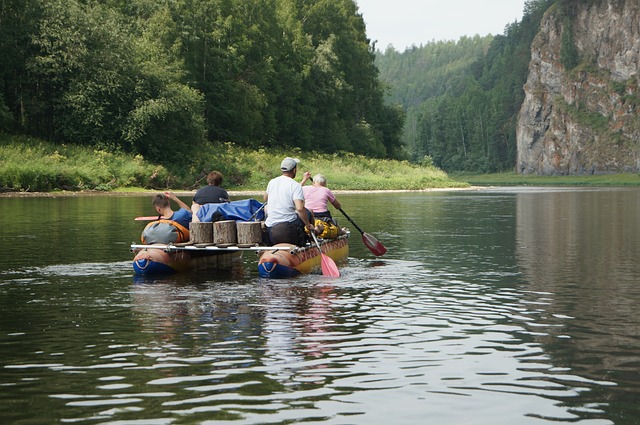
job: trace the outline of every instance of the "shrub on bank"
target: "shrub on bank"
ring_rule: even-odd
[[[118,187],[129,186],[146,186],[157,184],[162,187],[164,181],[171,181],[169,174],[164,168],[147,163],[141,158],[71,145],[57,145],[26,137],[0,138],[0,191],[17,191],[46,192],[54,190],[111,190]]]
[[[110,190],[128,188],[191,190],[206,184],[206,174],[212,170],[218,170],[224,174],[223,187],[232,190],[264,190],[269,180],[279,174],[279,166],[283,157],[290,156],[301,159],[300,172],[309,171],[313,174],[321,173],[327,176],[331,188],[338,190],[379,190],[420,189],[440,187],[465,187],[466,183],[453,181],[442,171],[432,166],[423,166],[402,161],[374,159],[348,153],[328,154],[313,152],[303,152],[298,149],[287,150],[247,149],[238,147],[230,143],[207,144],[182,168],[170,169],[150,163],[140,156],[94,149],[90,147],[52,144],[31,138],[0,136],[0,191],[20,191],[43,192],[58,190]]]

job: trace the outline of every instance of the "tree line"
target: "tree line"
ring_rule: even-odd
[[[538,31],[543,14],[557,0],[528,0],[525,4],[522,21],[507,24],[503,35],[464,37],[457,41],[439,41],[397,52],[391,47],[382,52],[378,51],[376,60],[382,80],[390,84],[391,89],[387,101],[402,105],[406,112],[403,140],[411,160],[416,162],[427,161],[449,172],[467,172],[486,173],[513,170],[515,164],[517,115],[524,99],[523,87],[527,78],[531,44]]]
[[[384,85],[380,82],[374,50],[366,36],[364,22],[354,0],[72,0],[2,0],[0,10],[0,132],[36,136],[55,143],[69,143],[142,155],[146,159],[169,165],[183,166],[202,144],[229,142],[248,148],[296,148],[331,153],[345,151],[381,158],[401,158],[403,150],[400,138],[403,116],[401,108],[384,104]]]

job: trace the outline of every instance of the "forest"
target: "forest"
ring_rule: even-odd
[[[294,149],[332,154],[349,153],[375,158],[408,160],[415,164],[434,165],[448,172],[490,173],[514,170],[516,150],[515,130],[518,111],[523,101],[532,41],[544,12],[555,3],[570,3],[574,0],[527,0],[522,20],[506,24],[504,34],[467,37],[454,41],[435,41],[399,52],[390,47],[381,52],[367,37],[365,23],[355,0],[58,0],[2,0],[0,4],[0,133],[34,137],[50,143],[93,147],[97,150],[138,155],[151,162],[179,169],[200,161],[197,154],[230,143],[246,149]]]
[[[525,4],[522,21],[506,24],[504,34],[461,38],[456,41],[438,41],[397,52],[391,47],[377,53],[376,64],[380,71],[380,78],[390,89],[386,97],[386,103],[401,105],[406,114],[402,142],[411,161],[431,163],[448,172],[494,173],[513,170],[515,164],[517,115],[524,98],[523,86],[527,78],[531,44],[538,29],[543,14],[556,0],[528,0]]]
[[[247,149],[292,148],[330,153],[350,152],[376,158],[400,158],[405,154],[400,139],[403,116],[401,108],[384,104],[384,92],[375,63],[375,52],[367,38],[365,24],[354,0],[69,0],[1,0],[0,5],[0,127],[2,133],[35,137],[48,143],[87,146],[101,150],[134,154],[163,165],[181,167],[197,156],[200,149],[230,142]]]

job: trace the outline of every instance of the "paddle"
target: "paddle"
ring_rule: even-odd
[[[255,212],[250,218],[248,221],[253,221],[253,220],[258,214],[266,205],[268,203],[264,202],[259,209],[255,211]]]
[[[346,217],[348,221],[352,223],[361,234],[363,242],[367,247],[374,255],[379,256],[384,255],[387,251],[386,247],[375,238],[369,234],[365,233],[340,207],[339,211]]]
[[[140,221],[151,221],[158,220],[162,217],[157,215],[155,216],[143,216],[137,217],[133,220]]]
[[[323,253],[317,238],[313,232],[309,232],[312,236],[319,251],[321,255],[321,265],[323,276],[339,277],[340,273],[334,261],[329,257]]]

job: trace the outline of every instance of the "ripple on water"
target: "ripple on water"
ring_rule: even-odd
[[[580,415],[597,416],[603,413],[597,402],[584,409],[567,410],[559,400],[572,400],[587,392],[613,383],[579,378],[568,370],[556,367],[538,339],[574,319],[568,315],[547,315],[545,309],[551,301],[550,293],[527,291],[503,282],[515,275],[485,273],[481,279],[468,280],[464,273],[443,273],[411,260],[350,260],[339,280],[308,276],[275,283],[252,279],[238,286],[215,282],[198,285],[163,283],[128,287],[113,298],[129,313],[128,327],[96,328],[94,337],[81,342],[82,353],[57,349],[41,353],[50,357],[56,352],[60,362],[26,362],[9,365],[4,368],[27,371],[46,370],[42,376],[64,376],[66,381],[81,388],[93,387],[89,394],[53,392],[50,398],[64,401],[70,412],[64,421],[110,421],[114,423],[171,423],[178,420],[212,424],[232,419],[238,423],[298,422],[349,423],[422,423],[423,417],[444,418],[453,423],[505,424],[576,420]],[[63,277],[78,276],[82,273],[54,267],[46,271]],[[105,309],[114,299],[97,298],[83,303]],[[492,279],[500,280],[501,286],[492,285]]]

